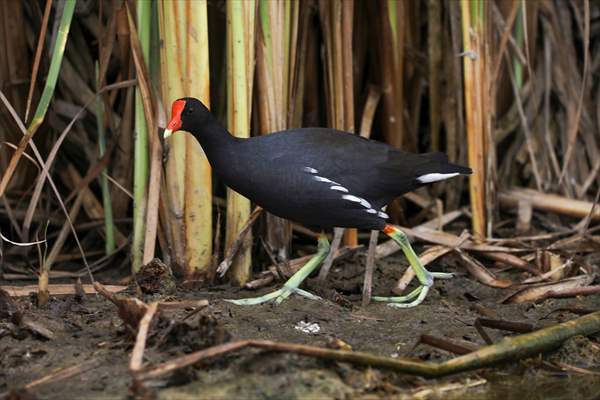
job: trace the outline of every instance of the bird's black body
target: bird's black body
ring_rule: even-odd
[[[350,133],[323,128],[294,129],[246,139],[238,139],[232,136],[197,99],[185,98],[185,108],[181,114],[181,129],[191,132],[201,144],[212,167],[225,184],[275,215],[312,227],[348,227],[364,229],[382,229],[386,223],[387,216],[382,210],[392,199],[423,185],[418,179],[428,176],[470,174],[469,168],[448,163],[446,156],[441,153],[418,154],[406,153],[379,142],[365,139]]]

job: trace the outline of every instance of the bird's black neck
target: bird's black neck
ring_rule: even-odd
[[[227,156],[235,145],[239,140],[230,134],[228,130],[214,117],[210,116],[201,126],[201,128],[190,132],[198,141],[202,147],[213,168],[217,168],[217,164]]]

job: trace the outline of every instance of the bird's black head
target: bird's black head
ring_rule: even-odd
[[[164,137],[165,139],[175,132],[181,130],[193,133],[195,127],[197,129],[205,124],[211,116],[210,112],[206,106],[198,99],[190,97],[175,100],[172,105],[171,118],[164,132]]]

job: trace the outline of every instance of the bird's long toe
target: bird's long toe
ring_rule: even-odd
[[[268,302],[274,299],[278,299],[280,297],[284,294],[284,288],[275,291],[259,297],[248,298],[244,299],[224,299],[224,301],[234,304],[239,305],[256,305]]]
[[[276,304],[280,304],[285,300],[292,294],[297,294],[301,296],[305,297],[311,300],[322,300],[322,298],[309,292],[299,288],[295,287],[284,286],[280,289],[262,296],[258,297],[249,298],[243,299],[225,299],[224,301],[234,304],[248,306],[253,305],[257,305],[265,303],[274,300]]]
[[[433,278],[438,279],[450,279],[454,277],[455,276],[454,273],[435,272],[429,272]]]

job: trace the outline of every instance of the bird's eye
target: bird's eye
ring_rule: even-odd
[[[186,110],[186,114],[192,114],[193,110],[194,109],[190,108]]]

